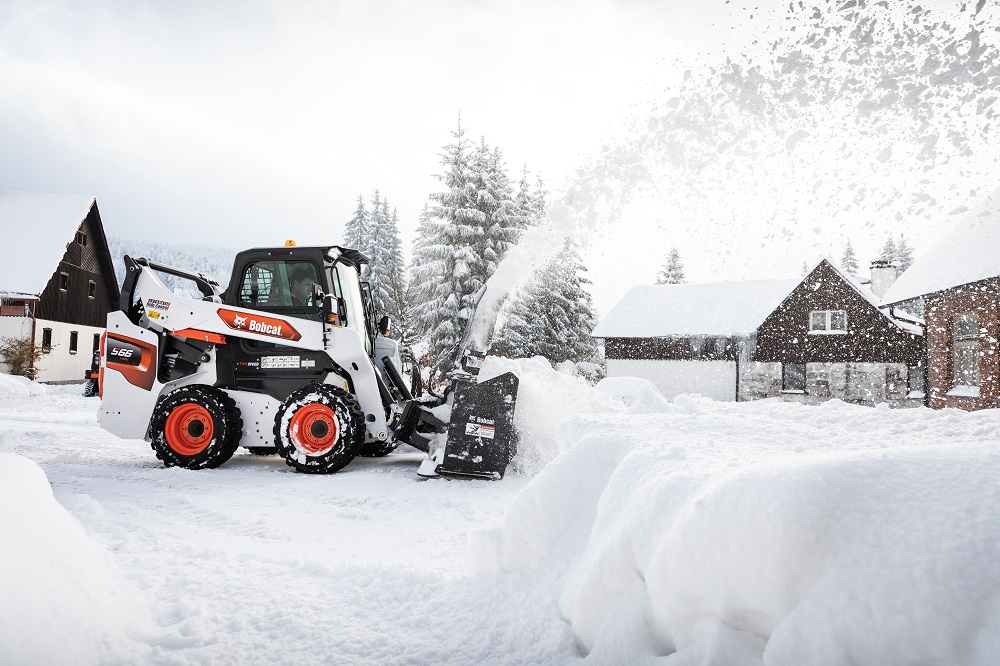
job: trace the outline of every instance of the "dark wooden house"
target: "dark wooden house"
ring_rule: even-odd
[[[1000,190],[996,190],[981,204],[958,222],[905,272],[886,294],[884,301],[891,305],[905,303],[915,298],[923,299],[926,329],[928,369],[928,405],[933,408],[953,407],[971,411],[1000,407],[1000,264]]]
[[[107,313],[117,307],[119,290],[100,214],[94,198],[25,192],[0,192],[0,226],[4,230],[3,258],[0,262],[0,337],[32,337],[38,345],[51,349],[39,365],[39,380],[52,382],[81,381],[104,328]]]
[[[770,373],[780,372],[781,395],[787,400],[810,403],[836,398],[860,404],[888,403],[895,406],[920,405],[924,396],[924,344],[922,328],[919,321],[903,313],[880,309],[881,301],[869,288],[841,270],[830,260],[824,258],[759,326],[753,360],[770,366]]]

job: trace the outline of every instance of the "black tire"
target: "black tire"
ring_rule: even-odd
[[[85,397],[93,397],[99,395],[99,387],[97,379],[92,378],[85,381],[82,394]]]
[[[359,452],[364,438],[365,426],[363,413],[356,399],[341,388],[325,384],[313,384],[293,392],[282,404],[276,413],[274,430],[276,446],[288,465],[299,472],[323,474],[336,472],[348,464]]]
[[[220,389],[204,385],[190,385],[175,390],[161,398],[154,410],[151,422],[151,446],[157,457],[167,466],[177,466],[190,469],[215,468],[229,460],[237,449],[242,435],[242,417],[233,399]]]
[[[361,446],[358,455],[362,457],[383,457],[391,453],[399,446],[400,442],[394,441],[390,443],[378,441],[364,442]]]
[[[252,454],[258,456],[266,456],[273,455],[278,453],[278,449],[275,447],[248,447],[248,451]]]

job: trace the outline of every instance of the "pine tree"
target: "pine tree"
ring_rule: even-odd
[[[452,133],[453,139],[441,156],[444,173],[437,176],[443,183],[445,191],[432,194],[430,198],[435,205],[428,210],[421,222],[414,251],[413,292],[418,298],[415,314],[418,332],[429,339],[430,353],[435,361],[432,377],[440,372],[450,371],[454,366],[465,325],[472,308],[474,297],[481,285],[476,276],[479,260],[473,248],[479,239],[483,214],[475,207],[474,188],[470,186],[469,146],[459,118],[458,128]]]
[[[880,259],[888,261],[897,261],[898,250],[894,241],[891,236],[887,237],[880,254]]]
[[[357,208],[353,217],[345,225],[343,236],[343,245],[348,248],[357,249],[363,252],[362,246],[368,235],[368,229],[370,222],[369,214],[365,206],[362,195],[359,194]]]
[[[657,276],[657,284],[681,284],[685,282],[685,275],[679,253],[676,247],[672,247],[667,258],[667,262],[660,271]]]
[[[545,219],[548,193],[544,186],[541,176],[539,175],[533,189],[529,179],[529,172],[526,164],[522,169],[522,177],[518,184],[518,192],[516,196],[517,207],[527,226],[537,225]]]
[[[384,260],[381,270],[385,299],[384,310],[379,312],[389,315],[398,325],[405,345],[409,340],[410,334],[412,308],[407,299],[407,289],[405,268],[402,251],[402,243],[398,227],[398,210],[394,208],[392,214],[386,216],[386,224],[380,229],[379,242],[384,248]]]
[[[460,120],[452,142],[441,155],[445,173],[438,176],[447,191],[430,195],[434,205],[421,225],[414,251],[413,292],[420,295],[416,315],[419,332],[428,336],[432,353],[436,360],[435,372],[447,372],[455,366],[463,333],[475,311],[476,297],[508,250],[518,239],[525,223],[504,166],[499,149],[490,149],[483,139],[475,149],[468,144]]]
[[[913,250],[908,244],[903,234],[900,234],[899,241],[896,250],[896,258],[900,263],[899,273],[901,273],[909,268],[913,261]]]
[[[517,357],[543,356],[553,363],[592,360],[597,352],[597,345],[591,334],[597,320],[590,294],[584,286],[591,283],[583,274],[586,270],[581,261],[575,245],[568,238],[557,256],[548,264],[540,269],[507,311],[505,323],[494,339],[491,348],[493,354]]]
[[[859,268],[854,250],[850,239],[848,239],[841,261],[841,267],[850,275],[857,275]]]

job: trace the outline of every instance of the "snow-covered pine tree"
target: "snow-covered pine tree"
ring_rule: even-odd
[[[363,197],[359,193],[357,207],[354,216],[345,224],[343,236],[343,245],[348,248],[357,249],[363,252],[362,247],[364,240],[368,235],[368,229],[370,222],[370,217],[364,203]]]
[[[901,273],[909,268],[913,261],[913,250],[908,244],[903,234],[900,233],[899,242],[896,248],[896,258],[900,263],[899,272]]]
[[[517,206],[527,226],[537,225],[544,220],[546,213],[548,192],[545,188],[541,176],[538,176],[533,188],[530,182],[527,165],[523,165],[522,176],[518,184],[518,191],[516,197]]]
[[[891,261],[897,261],[898,250],[894,241],[890,234],[886,239],[886,240],[880,253],[880,259]]]
[[[388,314],[396,323],[405,343],[408,339],[411,307],[407,301],[407,287],[401,240],[398,227],[398,210],[394,208],[392,214],[385,214],[385,222],[379,229],[378,242],[383,249],[383,262],[380,267],[381,287],[385,294],[384,310],[378,310],[379,314]],[[386,213],[388,205],[385,201]]]
[[[850,239],[848,239],[841,261],[841,267],[850,275],[857,275],[859,270],[856,256]]]
[[[422,217],[414,250],[414,270],[411,278],[414,294],[417,298],[415,316],[419,333],[428,338],[431,355],[436,362],[431,376],[451,370],[454,366],[462,336],[476,293],[482,284],[481,262],[475,247],[481,240],[483,214],[477,209],[475,200],[476,188],[470,185],[469,146],[459,117],[458,128],[452,133],[453,139],[441,155],[444,173],[437,176],[443,183],[445,191],[431,194],[430,199],[435,205]]]
[[[527,218],[520,208],[505,168],[501,152],[498,148],[490,149],[483,138],[471,161],[471,171],[470,186],[475,189],[474,199],[477,209],[483,214],[481,218],[483,241],[479,252],[483,262],[480,276],[483,284],[493,274],[510,247],[517,243],[527,223]]]
[[[385,313],[388,299],[388,293],[385,286],[384,273],[387,252],[382,240],[382,236],[388,223],[386,203],[383,199],[379,190],[374,191],[371,202],[370,222],[367,229],[367,234],[362,240],[359,248],[368,258],[370,263],[362,274],[363,279],[369,283],[371,290],[374,308],[377,313]]]
[[[672,247],[668,255],[666,264],[661,269],[657,276],[657,284],[681,284],[685,282],[685,276],[681,259],[678,251],[676,247]]]
[[[418,217],[418,225],[415,235],[411,255],[411,263],[408,270],[408,299],[414,306],[416,332],[423,336],[428,332],[420,329],[422,318],[416,315],[421,306],[432,298],[434,287],[434,274],[431,269],[435,265],[431,248],[437,243],[440,232],[437,221],[431,217],[429,207],[426,203]]]
[[[592,361],[597,351],[597,342],[590,336],[597,319],[591,296],[584,286],[591,282],[584,276],[585,270],[574,243],[568,238],[560,251],[551,262],[537,271],[516,302],[508,310],[506,321],[491,345],[491,353],[517,357],[541,355],[553,363],[565,361]]]
[[[443,174],[438,176],[447,191],[431,194],[432,205],[421,225],[414,249],[413,292],[416,296],[418,331],[428,336],[431,354],[436,358],[435,374],[449,371],[455,366],[462,335],[474,311],[478,292],[492,275],[509,248],[516,243],[525,224],[499,150],[490,149],[483,139],[476,148],[468,144],[460,120],[452,143],[445,147],[442,157]]]

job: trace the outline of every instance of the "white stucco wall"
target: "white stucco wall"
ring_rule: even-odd
[[[52,328],[52,351],[39,362],[39,374],[36,381],[49,382],[84,381],[84,372],[92,366],[93,336],[103,334],[104,328],[84,326],[44,320],[37,320],[35,339],[37,345],[42,344],[43,328]],[[69,351],[71,331],[78,331],[78,351],[74,355]]]
[[[8,337],[17,338],[23,338],[30,335],[31,327],[31,319],[27,317],[16,317],[4,316],[0,318],[0,338]],[[9,368],[0,360],[0,372],[6,373]]]
[[[607,359],[607,376],[631,376],[649,379],[669,399],[674,399],[678,394],[695,393],[720,401],[735,401],[736,391],[736,365],[735,361],[669,360],[629,360]]]

